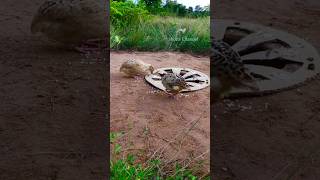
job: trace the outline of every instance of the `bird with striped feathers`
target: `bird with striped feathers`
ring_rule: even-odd
[[[211,66],[212,75],[211,78],[211,87],[213,91],[213,99],[216,100],[221,99],[229,95],[230,91],[233,87],[237,88],[241,87],[242,88],[248,88],[257,92],[258,88],[253,77],[250,73],[250,71],[246,68],[241,60],[240,56],[237,52],[233,50],[231,46],[225,42],[220,40],[214,40],[213,38],[212,43]]]
[[[188,88],[187,84],[184,78],[180,75],[172,73],[166,73],[168,74],[164,74],[161,81],[163,85],[165,88],[165,92],[169,94],[169,95],[173,97],[174,96],[178,94],[183,90]]]
[[[102,45],[106,44],[104,40],[107,34],[106,4],[106,0],[45,0],[40,6],[33,18],[31,25],[31,31],[34,35],[38,33],[43,34],[49,39],[77,50],[81,51],[86,49],[80,45],[85,44],[90,47],[97,48]]]

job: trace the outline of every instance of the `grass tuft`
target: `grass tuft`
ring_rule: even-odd
[[[120,144],[116,143],[116,139],[123,135],[120,133],[116,133],[112,132],[110,135],[110,140],[113,145],[113,150],[112,152],[113,158],[110,162],[111,180],[198,180],[202,179],[209,180],[210,178],[209,176],[202,178],[198,177],[189,169],[187,169],[176,163],[175,169],[171,170],[172,172],[169,174],[165,174],[160,170],[162,165],[161,160],[157,159],[150,160],[146,165],[141,164],[136,162],[136,158],[133,154],[129,154],[124,158],[117,158],[120,153],[121,153],[122,149]]]
[[[208,53],[210,49],[210,24],[209,17],[195,18],[167,17],[153,16],[145,20],[141,20],[137,23],[128,24],[125,28],[117,25],[111,25],[111,41],[110,45],[113,50],[126,50],[149,51],[176,51],[197,53],[201,54]]]

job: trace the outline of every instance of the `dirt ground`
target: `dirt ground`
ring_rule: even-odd
[[[118,141],[125,150],[124,152],[138,155],[141,160],[146,160],[161,147],[167,147],[169,141],[173,141],[163,152],[164,161],[180,162],[187,163],[189,158],[193,159],[199,157],[191,165],[192,168],[200,168],[201,172],[205,174],[209,174],[210,140],[210,89],[208,88],[198,91],[180,94],[175,100],[162,93],[158,92],[143,79],[126,78],[119,71],[121,64],[125,61],[131,58],[138,59],[150,64],[156,69],[166,67],[183,67],[195,69],[209,75],[210,71],[209,57],[196,57],[188,54],[164,52],[148,53],[141,52],[137,53],[115,52],[111,52],[110,81],[111,86],[110,103],[111,109],[110,113],[111,121],[110,127],[112,132],[124,132],[126,135]],[[185,134],[181,134],[181,132],[188,130],[193,122],[197,122],[194,128]],[[180,135],[175,141],[176,135]],[[171,163],[165,162],[169,166]]]
[[[32,36],[30,32],[30,25],[31,19],[41,0],[28,1],[8,0],[2,0],[0,4],[0,20],[1,24],[0,33],[0,122],[0,179],[6,180],[65,179],[71,180],[86,179],[106,179],[107,162],[107,154],[106,109],[106,66],[101,58],[86,58],[78,53],[61,49],[51,44],[44,38]]]
[[[320,145],[320,80],[314,80],[302,87],[297,89],[263,97],[250,98],[240,99],[234,102],[229,101],[216,104],[213,110],[216,117],[212,124],[214,132],[212,147],[212,171],[214,179],[263,180],[279,179],[280,180],[298,180],[302,179],[315,180],[320,178],[320,155],[319,151]],[[229,0],[225,1],[215,1],[214,7],[213,18],[239,20],[261,24],[284,30],[306,39],[320,50],[320,2],[316,0],[283,0],[279,1],[273,0],[266,1],[258,0]]]

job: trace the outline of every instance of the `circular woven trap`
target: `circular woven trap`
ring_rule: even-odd
[[[207,75],[201,72],[188,68],[171,67],[168,67],[164,68],[156,69],[153,74],[147,75],[145,76],[145,80],[150,84],[156,88],[160,89],[161,90],[165,90],[165,87],[163,86],[161,81],[163,76],[168,73],[174,73],[182,76],[185,80],[188,86],[188,89],[185,89],[180,92],[187,92],[199,90],[208,87],[210,83],[210,81]]]
[[[288,33],[268,27],[260,25],[248,23],[229,20],[213,20],[212,33],[213,31],[213,38],[217,40],[222,40],[230,45],[240,56],[242,61],[249,70],[256,81],[260,94],[276,92],[284,89],[288,89],[294,87],[319,74],[320,68],[320,58],[316,49],[310,44],[304,40]],[[232,88],[231,96],[244,94],[257,93],[249,89]]]

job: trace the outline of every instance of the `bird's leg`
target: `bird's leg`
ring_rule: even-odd
[[[175,99],[175,96],[174,95],[170,93],[166,93],[170,99]]]
[[[173,94],[170,94],[169,97],[170,98],[175,100],[176,98],[177,97]]]
[[[164,92],[168,95],[168,97],[171,99],[177,99],[175,98],[176,96],[175,95],[177,94],[170,93],[167,91]]]

